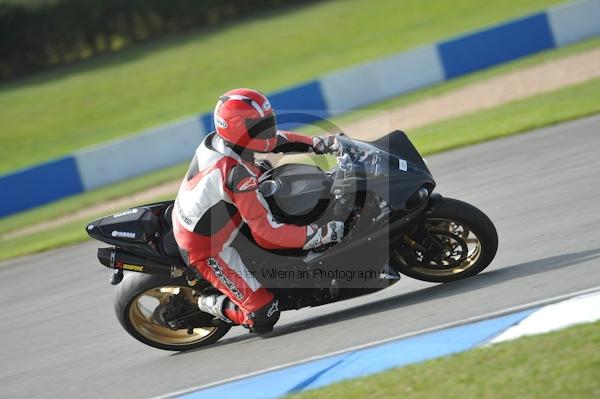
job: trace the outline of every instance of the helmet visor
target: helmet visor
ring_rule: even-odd
[[[246,119],[245,122],[248,133],[251,138],[256,139],[266,139],[275,138],[277,130],[275,115],[272,114],[263,118],[257,119]]]

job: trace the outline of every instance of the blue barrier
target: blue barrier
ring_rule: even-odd
[[[283,129],[291,129],[412,91],[449,79],[548,49],[563,46],[600,34],[600,0],[583,0],[552,7],[548,10],[438,43],[431,44],[334,72],[319,78],[269,95]],[[0,199],[0,217],[48,203],[67,196],[185,161],[205,133],[214,130],[211,111],[188,119],[147,131],[139,135],[122,139],[75,153],[76,168],[66,167],[73,164],[72,156],[32,167],[26,171],[17,171],[0,178],[0,188],[11,194]],[[54,179],[52,184],[37,184],[35,199],[31,199],[32,192],[21,183],[22,178],[30,182],[29,176],[52,176],[64,167],[64,184]]]
[[[318,113],[326,112],[327,108],[328,108],[322,93],[319,81],[311,81],[306,83],[292,87],[288,89],[276,92],[269,95],[269,98],[275,110],[295,110],[314,111]]]
[[[0,177],[0,190],[2,197],[0,204],[0,218],[20,211],[42,205],[84,191],[75,160],[72,155],[9,174]]]
[[[318,81],[311,81],[291,88],[270,94],[269,98],[278,115],[278,120],[282,129],[293,129],[306,124],[310,124],[329,117],[328,107],[322,92],[320,82]]]
[[[445,71],[448,79],[469,73],[554,47],[554,43],[546,14],[541,13],[508,23],[441,43],[438,46]]]
[[[215,127],[214,126],[213,114],[212,112],[208,112],[203,114],[199,117],[200,121],[204,127],[205,131],[209,132],[214,131]]]

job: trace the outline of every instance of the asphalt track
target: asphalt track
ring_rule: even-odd
[[[484,210],[496,224],[500,238],[499,255],[485,273],[467,280],[447,285],[429,284],[406,278],[391,288],[362,298],[311,309],[284,313],[273,338],[265,339],[253,338],[236,327],[219,343],[207,349],[177,354],[152,349],[130,338],[120,327],[112,312],[112,287],[107,283],[108,271],[97,263],[95,256],[96,243],[91,242],[12,261],[0,263],[0,317],[2,321],[1,344],[0,397],[81,397],[142,398],[181,390],[399,335],[416,331],[600,285],[600,115],[541,130],[441,154],[428,158],[440,193],[470,202]]]

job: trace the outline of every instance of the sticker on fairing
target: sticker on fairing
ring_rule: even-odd
[[[125,238],[134,239],[136,238],[136,234],[134,232],[116,231],[112,231],[111,236],[117,238]]]
[[[399,170],[401,170],[405,172],[407,171],[408,167],[407,161],[402,159],[399,159]]]
[[[137,208],[134,208],[123,212],[112,215],[114,219],[115,218],[118,218],[129,215],[135,214],[139,211],[138,210]]]
[[[127,270],[139,272],[143,272],[144,271],[144,267],[139,265],[126,264],[122,264],[122,269]]]

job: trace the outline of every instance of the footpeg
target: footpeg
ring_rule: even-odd
[[[121,269],[117,269],[111,275],[109,281],[111,285],[118,285],[123,279],[123,270]]]

